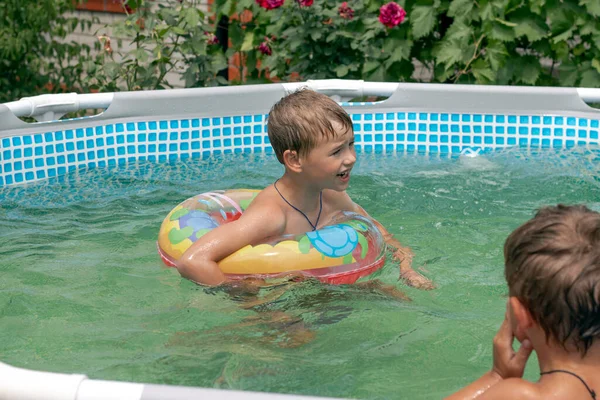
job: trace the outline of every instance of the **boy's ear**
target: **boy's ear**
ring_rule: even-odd
[[[283,158],[284,164],[287,168],[294,172],[301,172],[302,168],[302,164],[299,156],[297,151],[291,150],[286,150],[283,154]]]
[[[521,342],[528,337],[527,330],[533,326],[534,322],[530,312],[525,306],[517,297],[511,296],[509,300],[511,308],[512,316],[516,324],[514,333],[516,338]]]

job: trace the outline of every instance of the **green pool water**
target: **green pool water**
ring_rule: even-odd
[[[330,286],[314,282],[267,288],[254,297],[200,287],[179,277],[175,270],[163,267],[156,252],[156,239],[161,220],[176,204],[195,194],[213,189],[237,187],[262,188],[281,175],[282,168],[271,155],[231,155],[166,164],[143,162],[126,166],[75,172],[63,179],[0,189],[0,360],[19,367],[58,372],[87,374],[89,378],[367,399],[437,399],[472,381],[492,365],[491,341],[503,317],[507,292],[503,276],[502,248],[505,237],[543,204],[584,202],[600,211],[600,158],[597,148],[529,153],[524,150],[511,150],[470,158],[447,159],[415,155],[360,155],[351,180],[350,195],[415,252],[415,267],[434,280],[438,289],[420,292],[398,282],[398,265],[389,259],[383,269],[372,276],[403,291],[413,301],[404,301],[356,286]],[[535,380],[539,371],[534,357],[527,368],[526,377]]]

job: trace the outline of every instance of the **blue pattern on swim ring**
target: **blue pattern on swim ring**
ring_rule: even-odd
[[[355,229],[346,224],[337,224],[339,225],[328,226],[313,232],[307,232],[306,234],[312,245],[321,253],[329,257],[339,257],[344,256],[352,252],[356,247],[358,243],[358,235]]]
[[[201,230],[208,229],[213,229],[217,227],[218,223],[207,213],[203,211],[199,210],[192,210],[187,214],[179,218],[180,230],[188,226],[193,227],[193,232],[190,238],[193,241],[198,240],[198,237],[196,237],[196,233]]]

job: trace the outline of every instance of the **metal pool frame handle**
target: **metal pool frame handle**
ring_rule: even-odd
[[[66,113],[87,109],[107,109],[113,101],[115,93],[107,93],[85,94],[69,93],[65,94],[49,94],[23,98],[17,101],[4,103],[17,117],[33,117],[39,122],[57,120]],[[330,80],[310,80],[303,82],[281,84],[288,94],[302,87],[308,87],[314,90],[325,94],[337,101],[348,101],[356,97],[370,96],[389,97],[398,89],[399,83],[387,82],[367,82],[359,80],[328,79]],[[600,102],[600,89],[586,88],[576,88],[579,97],[586,103]]]
[[[2,381],[0,388],[0,400],[32,400],[36,399],[55,400],[179,400],[202,399],[229,400],[316,400],[325,398],[319,397],[253,392],[160,385],[98,380],[92,380],[81,374],[71,374],[53,373],[28,370],[14,367],[0,362],[0,374]]]

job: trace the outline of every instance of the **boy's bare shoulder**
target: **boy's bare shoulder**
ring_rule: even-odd
[[[247,222],[255,220],[260,221],[261,225],[266,225],[270,234],[277,234],[284,231],[286,220],[286,215],[281,206],[279,197],[271,185],[260,192],[244,212],[240,219]]]
[[[539,384],[532,383],[520,378],[508,378],[496,384],[486,391],[480,398],[483,400],[492,400],[496,399],[501,400],[507,399],[524,400],[540,400],[546,398]]]
[[[245,213],[266,212],[264,211],[275,213],[281,212],[283,215],[283,211],[280,204],[280,198],[274,189],[272,185],[260,191],[253,201],[251,203],[245,212]]]

